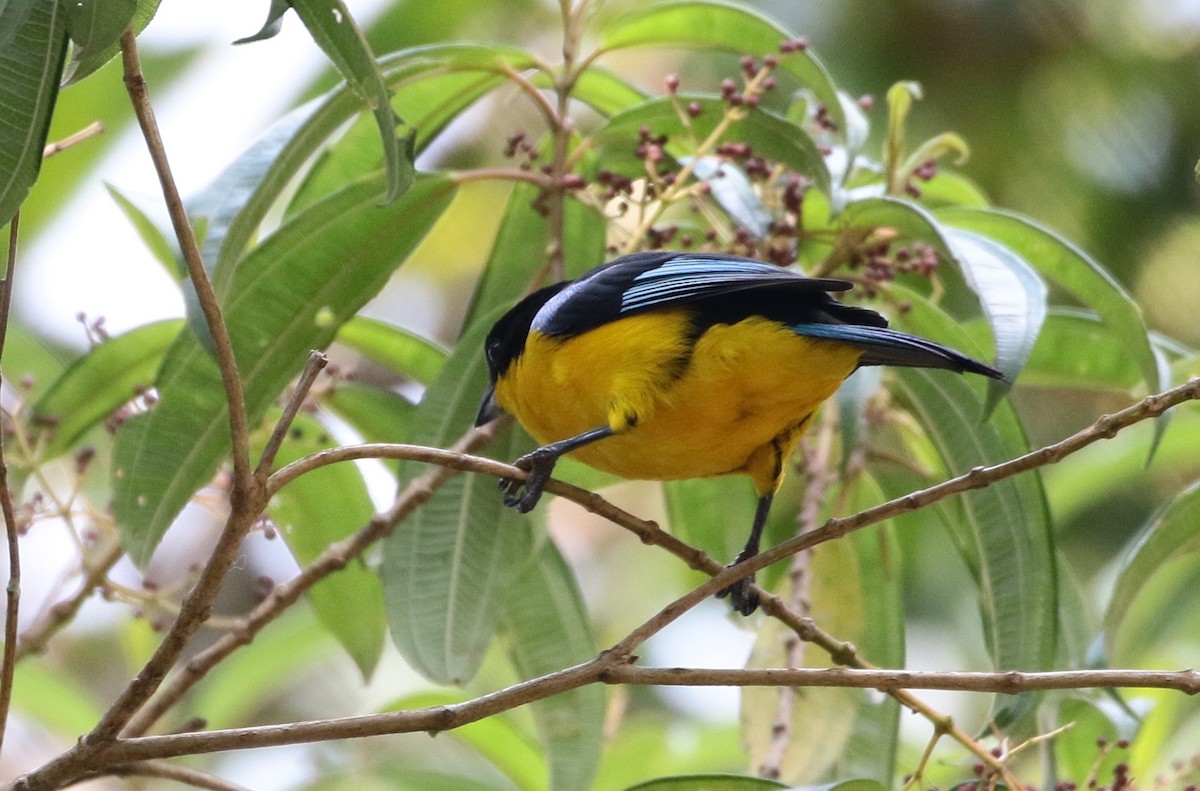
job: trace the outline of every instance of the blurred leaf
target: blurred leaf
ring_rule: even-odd
[[[359,352],[370,359],[396,373],[427,386],[435,381],[447,359],[448,351],[437,344],[405,329],[374,319],[362,316],[356,316],[347,321],[339,330],[336,336],[337,341]]]
[[[584,102],[603,115],[609,117],[645,101],[647,96],[644,92],[605,69],[595,65],[591,65],[579,75],[574,85],[572,93],[573,98]],[[534,81],[540,87],[549,87],[550,80],[544,74],[539,72]]]
[[[484,95],[507,82],[508,71],[525,71],[534,65],[532,57],[520,50],[499,45],[458,42],[414,47],[383,57],[380,62],[385,81],[394,92],[392,104],[416,131],[414,152],[421,153],[454,118]],[[288,216],[339,188],[342,184],[378,167],[378,152],[369,142],[378,134],[370,119],[362,118],[351,125],[350,129],[319,156],[289,204]]]
[[[322,397],[322,403],[352,426],[366,442],[406,442],[415,422],[416,405],[404,397],[394,392],[347,382],[341,382]]]
[[[0,49],[5,49],[28,18],[36,0],[0,0]]]
[[[963,175],[940,169],[932,179],[922,182],[919,186],[921,204],[931,209],[954,206],[985,209],[990,206],[990,201],[976,184]]]
[[[383,208],[377,205],[382,186],[378,179],[356,183],[292,219],[254,249],[237,269],[224,314],[240,365],[251,423],[257,422],[288,382],[303,367],[308,350],[328,346],[339,327],[382,287],[394,269],[404,260],[446,208],[454,191],[453,182],[433,176],[422,179],[401,199]],[[115,450],[113,510],[121,529],[124,546],[136,562],[145,563],[165,531],[194,492],[210,479],[229,448],[228,423],[224,392],[216,365],[193,334],[184,332],[169,351],[157,382],[160,400],[152,411],[129,420],[118,433]]]
[[[13,20],[5,13],[2,21],[20,21],[19,27],[9,33],[11,43],[0,50],[0,107],[0,169],[0,228],[4,227],[20,207],[39,173],[52,112],[56,101],[66,45],[65,22],[68,4],[50,0],[33,0],[26,11],[18,5],[13,10]]]
[[[179,280],[187,276],[186,268],[177,251],[177,247],[149,217],[144,211],[112,185],[106,182],[104,186],[122,212],[134,227],[142,241],[172,279]]]
[[[1050,521],[1039,474],[1035,471],[958,496],[971,544],[969,561],[977,578],[986,644],[996,669],[1035,669],[1048,667],[1055,654],[1056,583]],[[932,439],[951,474],[961,474],[978,465],[992,464],[1019,456],[1030,449],[1012,406],[1002,402],[986,423],[979,423],[982,404],[976,385],[947,372],[901,368],[897,379],[907,404]],[[903,316],[906,329],[962,349],[970,345],[951,317],[910,291],[903,294],[913,307]]]
[[[384,543],[382,575],[392,637],[401,653],[412,667],[437,683],[462,685],[473,677],[494,634],[499,604],[529,558],[533,542],[528,519],[505,506],[493,478],[474,474],[453,476]],[[492,321],[479,320],[466,332],[435,383],[424,394],[410,441],[423,446],[448,447],[471,427],[487,382],[482,343]],[[488,455],[509,462],[534,446],[523,433],[511,426],[498,432]],[[410,481],[425,470],[421,464],[409,463],[403,466],[403,481]]]
[[[49,437],[44,446],[44,458],[51,459],[70,449],[87,432],[152,384],[165,352],[182,328],[181,320],[166,320],[143,326],[112,338],[94,347],[71,364],[32,406],[33,424],[49,426]]]
[[[717,157],[706,156],[695,160],[693,170],[697,179],[708,184],[711,196],[737,225],[745,228],[755,236],[761,238],[767,234],[773,221],[772,215],[765,207],[749,180],[737,165],[724,162]],[[684,164],[692,160],[686,157]]]
[[[1050,282],[1064,289],[1097,314],[1111,327],[1136,362],[1150,390],[1155,391],[1163,389],[1170,384],[1161,380],[1141,310],[1121,285],[1094,260],[1080,249],[1053,232],[1021,216],[997,210],[986,211],[964,207],[938,210],[937,216],[947,224],[988,236],[1012,250]]]
[[[1093,693],[1078,691],[1058,702],[1058,722],[1064,724],[1070,723],[1071,727],[1054,738],[1054,753],[1058,766],[1058,777],[1085,780],[1091,777],[1102,778],[1111,777],[1116,764],[1129,759],[1122,751],[1110,750],[1103,756],[1098,748],[1099,743],[1115,744],[1118,739],[1134,739],[1138,731],[1138,721],[1114,705],[1109,705]]]
[[[508,654],[522,679],[531,679],[590,660],[598,654],[576,579],[552,541],[544,541],[534,559],[527,564],[505,595],[500,619],[507,635]],[[604,739],[605,691],[602,685],[588,685],[534,702],[532,707],[549,765],[549,788],[559,791],[592,789]]]
[[[673,534],[724,562],[730,562],[743,547],[754,518],[757,498],[752,484],[747,477],[741,475],[668,481],[663,484],[663,493],[669,526]]]
[[[637,140],[640,128],[647,127],[654,133],[668,135],[667,150],[677,159],[694,154],[695,144],[687,142],[690,136],[699,141],[705,139],[721,121],[724,113],[724,102],[718,97],[679,94],[674,99],[684,105],[694,102],[701,106],[700,114],[688,120],[686,128],[670,97],[650,100],[615,115],[595,133],[594,138],[599,147],[609,149],[601,152],[601,163],[612,170],[639,174],[644,173],[644,164],[633,155],[631,141]],[[773,160],[809,177],[823,190],[829,191],[830,176],[822,155],[811,137],[791,122],[760,107],[746,113],[745,117],[728,125],[724,138],[747,143],[757,155]]]
[[[293,688],[299,691],[307,676],[315,682],[321,670],[322,658],[333,656],[334,644],[329,635],[305,609],[294,607],[255,636],[254,640],[217,664],[198,685],[189,710],[190,715],[205,718],[207,726],[214,729],[234,727],[245,722],[255,713],[265,708],[278,696]]]
[[[839,463],[840,472],[844,475],[852,452],[863,442],[867,431],[866,409],[871,400],[879,393],[882,384],[883,370],[880,366],[858,368],[845,380],[836,393],[836,400],[842,451]]]
[[[340,0],[288,0],[314,39],[349,85],[362,99],[375,116],[383,146],[386,178],[386,201],[391,202],[409,188],[413,178],[412,152],[413,138],[411,132],[406,140],[398,137],[396,116],[391,106],[389,91],[370,47],[350,12]]]
[[[527,791],[546,788],[547,764],[538,745],[513,723],[510,717],[501,714],[471,722],[449,731],[448,735],[469,745],[501,771],[518,788]],[[440,690],[409,695],[389,703],[381,712],[392,712],[459,704],[469,700],[469,696],[458,692]]]
[[[1143,529],[1120,563],[1117,580],[1104,617],[1104,635],[1110,653],[1118,632],[1133,601],[1155,572],[1171,560],[1194,554],[1200,549],[1200,483],[1194,484],[1161,509]]]
[[[90,52],[73,52],[62,76],[62,87],[68,87],[80,81],[97,70],[115,57],[120,50],[119,33],[117,39],[101,49],[89,47]],[[159,4],[159,0],[137,0],[135,10],[127,25],[133,29],[136,35],[140,35],[155,15]]]
[[[45,661],[30,659],[16,664],[13,681],[12,704],[14,711],[24,714],[28,720],[53,731],[60,737],[73,738],[90,730],[103,714],[103,708],[88,687],[72,674],[61,667],[49,667]]]
[[[613,20],[607,21],[601,34],[599,50],[605,52],[634,46],[676,47],[725,50],[741,55],[760,56],[779,53],[780,44],[796,38],[773,20],[750,9],[730,3],[687,0],[683,2],[669,2],[640,7]],[[808,48],[779,56],[777,71],[792,75],[811,91],[823,105],[840,135],[846,135],[846,121],[838,92],[824,66]]]
[[[369,522],[374,511],[362,474],[354,463],[340,463],[321,467],[292,481],[272,498],[266,514],[278,525],[299,567],[310,563],[330,545],[353,534]],[[370,679],[384,647],[386,623],[380,579],[358,558],[336,573],[326,577],[309,590],[308,595],[321,625],[334,636],[358,666],[365,680]],[[298,414],[278,454],[276,469],[334,445],[321,424],[308,415]]]
[[[471,326],[479,317],[501,306],[509,307],[535,287],[534,278],[546,269],[551,242],[547,220],[533,205],[540,192],[534,185],[522,183],[514,185],[490,254],[467,311],[464,326]],[[564,267],[567,277],[576,277],[604,260],[607,225],[603,215],[592,208],[569,198],[564,205]]]
[[[808,556],[803,578],[807,587],[801,594],[813,618],[825,630],[856,645],[866,660],[885,666],[902,666],[904,653],[903,620],[900,610],[900,580],[895,565],[896,555],[886,524],[823,545]],[[868,775],[891,780],[899,716],[898,704],[892,700],[880,701],[876,692],[843,688],[805,688],[794,691],[798,699],[792,710],[791,732],[798,736],[789,741],[781,763],[781,778],[795,785],[830,775]],[[766,687],[742,689],[742,729],[752,767],[762,765],[775,737],[773,726],[779,716],[780,690]],[[760,627],[748,667],[783,667],[789,664],[784,647],[786,626],[769,620]],[[856,477],[845,492],[845,512],[852,513],[883,499],[879,490],[862,477]],[[828,667],[832,660],[816,646],[804,647],[800,667]],[[787,583],[781,593],[785,600],[794,594]],[[831,493],[830,503],[839,498]]]
[[[784,784],[763,778],[725,774],[697,774],[663,778],[640,783],[629,787],[624,791],[768,791],[772,789],[783,789],[788,788]]]
[[[270,39],[277,35],[282,28],[282,19],[284,15],[291,7],[291,0],[271,0],[269,5],[267,18],[259,30],[253,35],[235,40],[234,44],[246,44]]]
[[[967,282],[978,298],[993,334],[996,351],[994,365],[1009,378],[1007,382],[990,379],[984,409],[985,416],[992,411],[1022,370],[1036,341],[1047,311],[1047,286],[1028,263],[1011,249],[984,236],[957,228],[949,227],[943,229],[949,246]]]
[[[121,37],[132,21],[138,6],[138,0],[72,0],[67,3],[67,31],[73,43],[72,61],[80,61],[93,57],[118,44]]]
[[[886,95],[888,110],[888,123],[883,155],[887,194],[897,194],[903,189],[904,183],[901,162],[904,152],[908,117],[913,101],[921,99],[923,94],[920,84],[913,81],[899,81],[891,86]]]

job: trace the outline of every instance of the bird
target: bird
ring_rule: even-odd
[[[505,413],[512,414],[540,446],[514,462],[527,476],[500,480],[504,504],[525,514],[536,506],[559,458],[568,454],[593,467],[630,480],[673,480],[741,474],[752,479],[758,499],[748,541],[730,566],[756,556],[773,497],[782,480],[787,461],[820,407],[858,367],[883,365],[941,369],[1005,380],[1000,370],[939,343],[888,328],[887,320],[875,310],[839,302],[830,293],[851,290],[852,281],[806,275],[780,266],[728,254],[654,251],[628,254],[573,279],[544,287],[527,295],[495,322],[483,342],[489,381],[475,421],[481,427]],[[719,592],[747,617],[760,605],[751,575]]]

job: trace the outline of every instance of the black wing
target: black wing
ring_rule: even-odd
[[[785,323],[845,323],[884,327],[887,321],[876,312],[835,302],[826,292],[849,290],[853,285],[845,280],[812,278],[769,264],[731,255],[653,252],[629,255],[593,270],[570,284],[543,305],[532,322],[533,328],[547,335],[574,336],[622,317],[666,308],[683,307],[693,310],[698,331],[719,323],[732,323],[757,314]]]

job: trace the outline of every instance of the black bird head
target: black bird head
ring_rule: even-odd
[[[475,426],[481,426],[498,417],[503,411],[495,397],[495,386],[498,379],[504,375],[524,350],[529,331],[536,314],[547,301],[569,284],[567,280],[541,289],[527,296],[501,317],[488,332],[484,344],[484,351],[489,373],[489,386],[483,397],[475,422]]]

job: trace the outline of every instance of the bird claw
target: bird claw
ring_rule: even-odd
[[[512,478],[500,478],[498,487],[504,491],[503,502],[505,506],[514,508],[520,513],[527,513],[533,509],[539,501],[556,463],[557,457],[542,453],[538,449],[521,457],[514,462],[514,466],[527,471],[527,477],[523,480]]]
[[[728,597],[733,608],[743,616],[749,616],[757,609],[760,603],[760,597],[754,589],[755,580],[753,575],[733,583],[716,594],[719,599]]]

